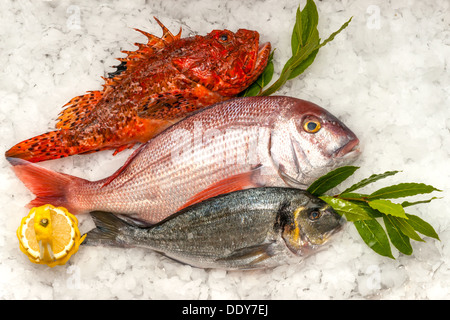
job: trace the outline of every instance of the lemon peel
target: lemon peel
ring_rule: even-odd
[[[78,251],[79,246],[87,235],[81,236],[78,227],[78,221],[76,217],[68,212],[67,208],[59,207],[55,207],[49,204],[41,206],[32,208],[27,216],[23,218],[17,232],[21,251],[28,257],[31,262],[39,264],[45,264],[51,267],[64,264],[69,260],[72,255]]]

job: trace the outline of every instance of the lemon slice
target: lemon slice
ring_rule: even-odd
[[[26,254],[32,263],[45,264],[51,267],[65,264],[74,253],[78,251],[79,246],[86,236],[81,237],[78,227],[78,220],[63,207],[57,207],[47,204],[30,210],[28,216],[24,217],[17,231],[21,251]]]

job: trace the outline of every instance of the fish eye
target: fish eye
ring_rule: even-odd
[[[315,133],[319,131],[321,127],[320,121],[316,120],[309,119],[304,122],[303,127],[304,130],[309,133]]]
[[[320,218],[321,214],[322,213],[318,210],[313,210],[311,211],[310,211],[308,216],[310,220],[315,221],[313,220],[318,220]]]
[[[222,42],[227,42],[228,40],[228,35],[224,33],[222,34],[217,38]]]

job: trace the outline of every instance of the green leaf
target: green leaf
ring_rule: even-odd
[[[317,28],[319,18],[315,3],[311,0],[307,0],[307,3],[301,12],[299,7],[296,12],[296,20],[291,37],[291,46],[292,56],[285,64],[278,79],[268,88],[258,94],[260,96],[267,96],[273,94],[287,82],[303,73],[314,61],[319,49],[334,39],[337,34],[347,27],[351,20],[347,21],[339,30],[330,35],[324,42],[320,43],[319,32]]]
[[[355,221],[354,224],[358,232],[365,243],[373,250],[380,255],[388,257],[394,259],[391,249],[389,241],[385,231],[380,224],[375,218],[370,220],[365,220]]]
[[[405,201],[400,204],[405,208],[406,207],[412,206],[417,204],[428,203],[435,199],[443,199],[440,197],[433,197],[433,198],[426,200],[419,201],[413,202],[411,202]]]
[[[408,214],[405,215],[408,217],[408,221],[409,225],[413,227],[417,232],[419,232],[424,235],[435,239],[440,240],[438,235],[432,226],[419,217],[414,215]]]
[[[369,195],[368,200],[381,199],[388,199],[412,196],[419,194],[430,193],[434,191],[442,191],[437,189],[432,186],[421,183],[402,183],[399,184],[383,188],[376,191]]]
[[[385,215],[383,214],[379,211],[370,207],[368,203],[364,201],[358,200],[351,200],[345,199],[357,205],[367,212],[371,218],[380,218]]]
[[[345,217],[347,221],[353,221],[351,222],[362,220],[372,219],[368,212],[362,207],[354,203],[341,199],[328,196],[320,196],[319,198],[326,202],[340,215]]]
[[[244,92],[240,94],[240,96],[245,97],[257,96],[261,91],[261,89],[260,85],[256,82],[254,82],[251,86],[247,88]]]
[[[323,176],[319,178],[310,185],[307,190],[310,194],[318,196],[323,194],[327,191],[335,187],[352,175],[359,167],[351,166],[345,166],[336,169]]]
[[[375,200],[368,202],[368,203],[370,207],[379,211],[384,214],[407,219],[405,212],[402,206],[399,204],[394,203],[388,200]]]
[[[297,65],[290,73],[288,80],[295,78],[304,72],[314,61],[318,52],[318,49],[312,51],[310,55],[304,60]]]
[[[342,192],[342,194],[351,192],[355,190],[359,189],[369,184],[384,178],[394,175],[401,171],[388,171],[382,174],[374,174],[372,175],[368,178],[364,179],[348,188]]]
[[[296,13],[296,23],[295,23],[291,38],[291,46],[292,56],[295,56],[299,50],[303,45],[303,26],[302,22],[301,15],[300,7],[298,7]]]
[[[319,19],[317,9],[314,1],[308,0],[307,3],[302,11],[300,11],[300,7],[297,8],[296,15],[296,22],[294,26],[292,34],[291,41],[292,56],[295,56],[299,52],[300,48],[304,46],[308,41],[311,37],[312,33],[317,29],[318,21]]]
[[[279,78],[270,87],[259,94],[259,96],[267,96],[272,94],[275,92],[289,80],[292,79],[291,75],[293,71],[299,72],[295,68],[301,68],[301,63],[308,58],[315,49],[318,46],[312,42],[308,42],[296,55],[291,57],[286,63],[283,69]]]
[[[324,46],[329,42],[333,40],[334,40],[335,36],[338,34],[348,26],[351,21],[353,17],[351,17],[347,22],[343,24],[339,30],[333,33],[324,41],[319,45],[318,49]]]
[[[405,235],[404,234],[391,220],[394,217],[387,216],[383,216],[383,220],[388,234],[391,242],[400,252],[407,255],[411,255],[413,251],[413,249],[410,242],[409,237]]]
[[[317,49],[319,42],[319,34],[317,29],[315,29],[308,40],[305,42],[304,46],[301,47],[296,54],[291,57],[285,65],[284,69],[284,73],[289,73],[289,74],[296,68],[305,60],[308,58],[311,53]]]
[[[421,203],[428,203],[437,198],[413,202],[394,203],[388,198],[396,198],[436,191],[441,191],[431,186],[419,183],[405,183],[383,188],[369,195],[352,191],[361,188],[381,179],[395,174],[400,171],[388,171],[382,174],[375,174],[354,184],[338,195],[331,196],[323,195],[323,193],[335,187],[354,173],[359,167],[346,166],[336,169],[319,178],[308,188],[309,192],[314,194],[326,202],[339,214],[354,224],[363,240],[376,252],[381,255],[393,258],[390,245],[391,242],[401,253],[409,255],[414,251],[409,240],[424,241],[419,233],[439,240],[438,235],[431,225],[415,215],[405,214],[404,207],[410,206]],[[378,222],[377,218],[383,218],[386,231]]]
[[[313,33],[317,32],[318,33],[317,29],[319,18],[317,8],[313,0],[308,0],[301,14],[302,34],[302,44],[308,43],[308,40],[312,38]]]
[[[274,66],[273,61],[269,61],[268,65],[267,66],[262,74],[259,79],[258,83],[261,88],[261,89],[271,82],[273,76],[274,70]]]
[[[417,233],[414,229],[409,223],[408,219],[393,217],[390,216],[389,218],[394,225],[399,228],[400,231],[406,236],[407,236],[412,239],[417,241],[424,242],[424,241]]]

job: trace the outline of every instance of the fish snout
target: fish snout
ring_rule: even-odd
[[[259,34],[257,31],[245,29],[238,29],[236,33],[236,36],[241,39],[248,39],[246,40],[252,39],[259,40]]]
[[[338,223],[336,227],[328,232],[326,235],[327,240],[328,239],[333,235],[337,233],[342,230],[345,225],[347,221],[344,217],[345,216],[340,216],[338,220]]]
[[[343,146],[335,151],[334,156],[337,158],[341,158],[345,156],[347,157],[350,156],[356,156],[360,154],[361,152],[359,145],[360,142],[358,138],[354,135],[352,135],[349,142],[348,142]]]

